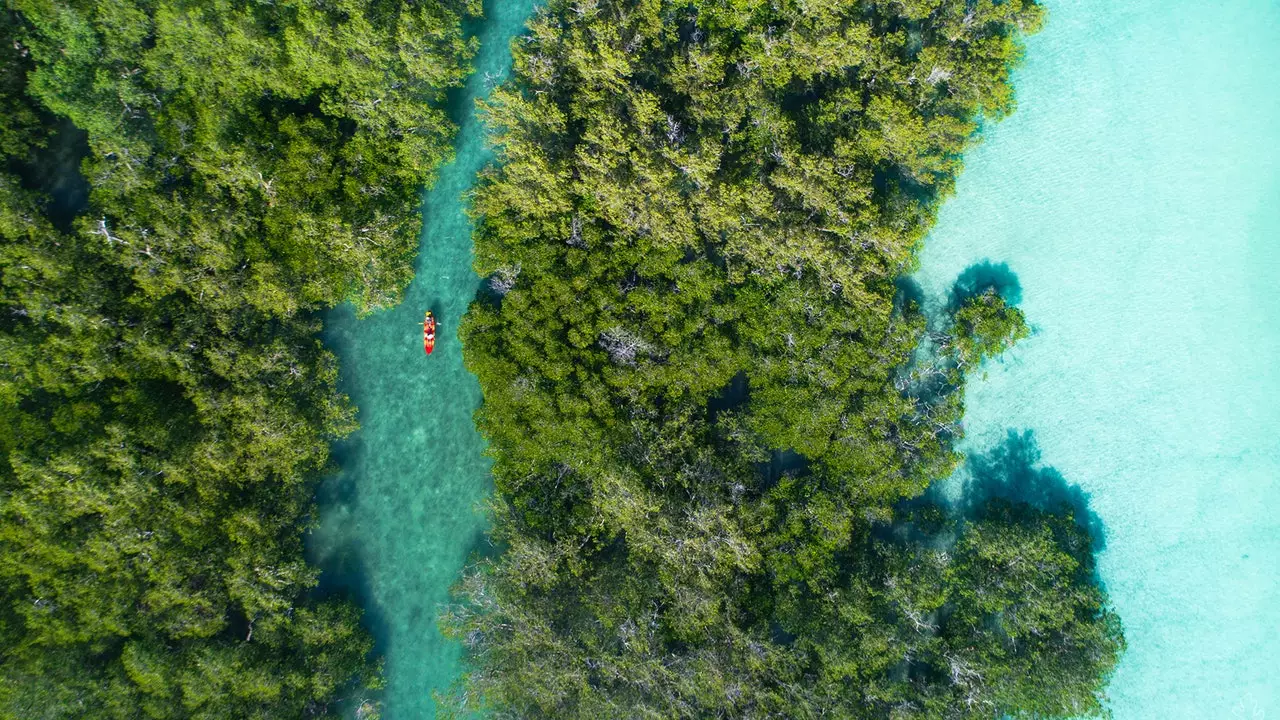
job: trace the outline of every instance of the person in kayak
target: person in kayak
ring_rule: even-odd
[[[436,319],[431,311],[427,311],[423,323],[424,339],[423,341],[425,354],[430,355],[434,349],[435,339]]]

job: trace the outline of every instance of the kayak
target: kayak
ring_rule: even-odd
[[[430,355],[434,349],[435,341],[436,322],[432,312],[428,310],[425,314],[423,325],[424,333],[424,350],[427,355]]]

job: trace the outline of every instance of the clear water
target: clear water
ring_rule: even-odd
[[[474,25],[480,46],[468,84],[449,100],[458,129],[456,161],[442,168],[438,182],[423,200],[424,226],[416,276],[399,307],[358,320],[348,306],[326,317],[326,342],[340,357],[342,388],[359,407],[360,430],[334,450],[341,472],[321,489],[321,524],[309,540],[311,555],[324,570],[324,585],[352,587],[359,596],[386,663],[385,719],[396,720],[434,717],[432,690],[444,690],[458,675],[460,648],[442,637],[435,626],[438,612],[468,555],[483,543],[484,520],[478,505],[490,489],[489,465],[471,416],[481,400],[478,383],[464,368],[455,329],[480,284],[472,269],[471,225],[464,212],[463,195],[491,155],[483,141],[483,128],[474,116],[474,102],[509,73],[509,40],[521,31],[534,3],[530,0],[499,0],[485,3],[485,18]],[[430,358],[423,354],[420,322],[426,309],[434,310],[439,322],[436,347]]]
[[[919,280],[934,298],[942,297],[959,272],[984,260],[1007,264],[1020,283],[1023,307],[1038,332],[970,389],[967,450],[975,456],[1007,441],[1007,430],[1031,430],[1043,463],[1085,491],[1107,534],[1099,569],[1126,627],[1129,649],[1109,689],[1117,719],[1280,718],[1280,292],[1280,2],[1273,0],[1049,0],[1050,22],[1029,44],[1026,66],[1015,75],[1020,108],[1009,120],[987,129],[926,247]]]

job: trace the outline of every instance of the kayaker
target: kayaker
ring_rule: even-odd
[[[430,355],[434,347],[435,341],[435,332],[436,320],[432,312],[427,311],[423,321],[424,341],[424,350],[427,355]]]

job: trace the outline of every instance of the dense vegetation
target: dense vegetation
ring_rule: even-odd
[[[284,718],[334,715],[346,691],[379,682],[356,606],[344,600],[308,597],[318,573],[302,561],[302,534],[311,516],[311,480],[326,467],[329,441],[353,428],[353,408],[335,389],[336,361],[318,342],[316,310],[350,299],[363,309],[394,302],[409,275],[417,240],[417,195],[448,151],[452,129],[440,107],[444,91],[462,80],[472,48],[460,31],[465,2],[177,0],[8,0],[0,16],[0,490],[0,718]],[[86,182],[89,196],[77,203],[77,184]]]
[[[474,194],[477,269],[491,281],[463,324],[466,355],[485,392],[477,418],[495,457],[494,541],[504,552],[469,569],[443,622],[468,648],[472,671],[451,697],[455,711],[486,708],[496,717],[569,718],[785,717],[918,718],[1065,717],[1101,713],[1101,689],[1124,643],[1094,576],[1091,537],[1065,510],[992,501],[963,516],[912,498],[956,466],[965,373],[1027,334],[1024,316],[995,290],[977,287],[932,323],[897,285],[952,184],[977,123],[1012,110],[1007,74],[1043,13],[1033,0],[681,0],[551,0],[515,46],[515,79],[495,92],[485,109],[499,157]]]

